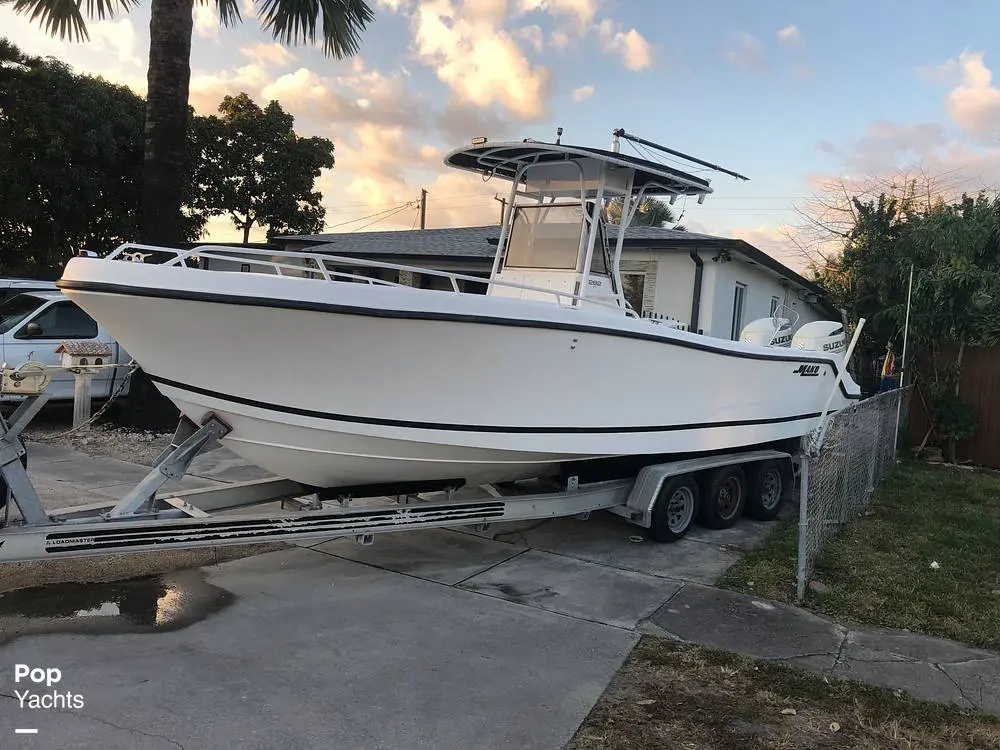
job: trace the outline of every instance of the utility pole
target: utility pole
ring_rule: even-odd
[[[420,228],[421,230],[425,229],[426,221],[426,204],[427,190],[422,188],[420,198]]]

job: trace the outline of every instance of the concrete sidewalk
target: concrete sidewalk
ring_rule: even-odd
[[[449,528],[378,535],[373,546],[362,547],[343,537],[203,568],[210,584],[232,596],[233,603],[177,631],[148,633],[23,635],[0,648],[0,695],[12,696],[11,664],[28,663],[59,667],[87,701],[83,711],[35,712],[46,747],[293,747],[480,748],[560,748],[569,740],[643,632],[788,663],[818,672],[906,690],[919,697],[977,707],[1000,714],[1000,656],[925,637],[841,626],[802,610],[710,588],[718,573],[768,531],[768,525],[745,522],[723,533],[697,529],[679,544],[659,545],[642,540],[640,530],[611,514],[597,513],[587,521],[568,519],[501,525],[484,534]],[[73,492],[113,495],[148,471],[143,467],[31,446],[28,472],[64,506]],[[200,458],[194,484],[261,476],[224,450]],[[14,699],[0,699],[0,726],[21,726],[27,715]],[[92,562],[79,562],[86,581]]]
[[[863,627],[847,627],[799,608],[754,598],[743,594],[687,583],[674,597],[638,627],[645,632],[764,659],[779,661],[831,676],[861,681],[872,685],[905,690],[918,698],[980,709],[1000,716],[1000,654],[909,632]]]

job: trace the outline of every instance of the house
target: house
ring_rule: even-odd
[[[737,340],[747,322],[774,314],[794,319],[793,330],[808,322],[824,319],[841,320],[840,313],[825,299],[824,290],[743,240],[731,239],[666,228],[631,227],[626,231],[620,270],[626,296],[633,308],[648,317],[661,317],[677,321],[682,328],[717,337]],[[461,291],[485,293],[499,238],[499,225],[471,227],[288,236],[273,239],[272,244],[285,251],[304,251],[418,267],[429,271],[458,272],[484,281],[459,281]],[[431,289],[452,289],[449,279],[428,273],[408,273],[388,268],[367,268],[345,265],[334,270]],[[227,261],[208,260],[216,269]]]

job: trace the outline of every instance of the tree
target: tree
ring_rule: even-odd
[[[785,228],[784,234],[814,270],[824,267],[841,253],[843,245],[859,221],[859,207],[878,200],[882,197],[893,200],[897,219],[917,211],[926,211],[937,205],[959,199],[962,193],[960,187],[962,180],[957,172],[933,172],[919,163],[882,174],[871,174],[854,177],[840,177],[821,180],[812,196],[795,209],[802,219],[801,225]]]
[[[185,193],[183,171],[190,114],[188,107],[194,0],[151,0],[150,41],[145,114],[145,146],[140,227],[139,237],[144,243],[172,245],[182,240],[183,218],[181,211]],[[374,13],[364,0],[332,0],[316,3],[299,0],[260,0],[261,25],[279,42],[289,44],[322,40],[324,53],[339,59],[355,55],[359,48],[361,33],[374,18]],[[89,39],[85,20],[112,18],[117,11],[127,12],[138,4],[138,0],[91,0],[72,2],[61,0],[0,0],[19,13],[29,14],[50,34],[79,41]],[[230,27],[241,21],[240,0],[214,0],[223,26]]]
[[[818,267],[816,277],[847,312],[851,322],[856,323],[862,316],[868,320],[859,350],[878,353],[891,341],[899,346],[906,317],[907,282],[911,265],[914,271],[909,334],[908,368],[917,373],[917,393],[924,403],[931,425],[921,447],[934,432],[954,462],[957,440],[974,433],[978,418],[970,405],[962,401],[959,387],[963,357],[967,345],[993,346],[1000,343],[1000,198],[983,193],[951,202],[935,199],[914,201],[906,195],[892,198],[884,193],[871,200],[852,199],[853,225],[844,234],[842,253]],[[863,380],[869,369],[862,368]]]
[[[106,250],[125,241],[133,241],[138,233],[143,156],[143,100],[129,89],[92,76],[78,74],[59,60],[27,56],[6,39],[0,39],[0,273],[56,279],[70,256],[80,249]],[[183,218],[182,239],[189,241],[199,238],[207,217],[192,209]],[[187,164],[182,175],[188,202],[193,190]]]
[[[315,233],[323,228],[325,211],[320,203],[322,195],[313,189],[322,169],[334,167],[333,144],[329,139],[298,137],[293,130],[294,118],[283,110],[278,101],[272,101],[262,110],[245,92],[235,96],[226,96],[219,107],[220,116],[197,117],[192,129],[197,149],[195,179],[200,188],[197,206],[210,215],[228,215],[236,227],[243,230],[243,241],[247,243],[254,224],[268,227],[268,239],[279,233]]]
[[[0,40],[0,273],[53,279],[57,278],[66,260],[76,249],[116,245],[137,229],[139,204],[135,199],[141,175],[142,153],[142,100],[128,89],[93,77],[78,75],[58,60],[28,56],[6,39]]]
[[[975,410],[961,398],[960,385],[963,358],[967,346],[994,346],[1000,343],[1000,197],[980,193],[975,197],[963,195],[960,201],[947,205],[940,205],[909,220],[901,238],[903,266],[912,263],[915,270],[911,321],[912,341],[927,355],[928,365],[923,373],[923,388],[921,394],[925,401],[933,430],[945,444],[952,459],[956,461],[956,441],[974,433],[979,422]],[[904,304],[897,304],[891,310],[898,322],[905,313]],[[955,350],[954,360],[943,355],[946,348]]]
[[[634,211],[630,226],[657,227],[663,227],[676,221],[671,208],[668,204],[658,199],[646,197]],[[606,220],[613,224],[621,224],[622,218],[623,198],[617,197],[608,201],[605,211]],[[673,227],[683,231],[684,227]]]

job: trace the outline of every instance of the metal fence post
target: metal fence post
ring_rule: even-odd
[[[882,417],[885,409],[884,407],[877,410],[875,417],[875,425],[874,430],[869,433],[873,436],[869,446],[870,455],[867,481],[862,500],[860,504],[862,506],[867,505],[878,481],[876,474],[877,456],[881,453],[882,449],[879,438],[882,437]],[[865,427],[871,428],[870,424]],[[852,516],[855,509],[852,509]]]
[[[809,505],[808,501],[809,487],[809,458],[808,453],[803,453],[800,464],[799,481],[799,523],[797,573],[797,600],[802,601],[805,595],[808,572]]]

